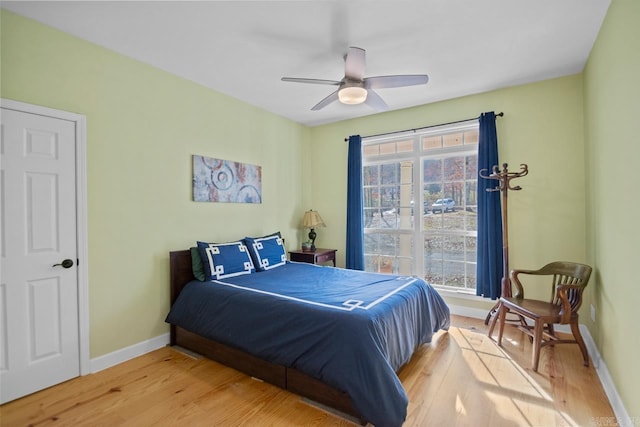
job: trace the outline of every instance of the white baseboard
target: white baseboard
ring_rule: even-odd
[[[616,420],[609,420],[606,425],[617,425],[621,427],[632,427],[637,426],[637,420],[632,420],[626,409],[616,388],[612,378],[602,358],[588,329],[585,325],[581,324],[580,329],[584,339],[586,346],[594,367],[599,377],[605,392],[613,409]]]
[[[451,314],[456,315],[472,318],[481,319],[485,319],[489,312],[489,309],[483,309],[468,307],[463,306],[449,305],[450,311]]]
[[[156,337],[124,348],[108,354],[91,359],[90,363],[91,373],[95,373],[134,358],[145,354],[168,345],[170,340],[168,332],[164,334]]]
[[[623,403],[607,368],[586,325],[581,324],[580,329],[593,365],[596,371],[614,412],[616,420],[608,420],[607,425],[617,425],[621,427],[633,427],[637,426],[637,421],[632,420],[625,408]],[[481,309],[450,305],[449,306],[451,314],[480,319],[484,319],[489,311]],[[571,330],[569,325],[556,325],[555,330],[559,332],[571,334]]]

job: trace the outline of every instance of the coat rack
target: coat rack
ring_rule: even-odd
[[[501,282],[501,296],[511,297],[512,293],[511,282],[509,276],[509,260],[508,237],[508,219],[507,214],[508,210],[507,199],[509,190],[517,191],[522,189],[520,186],[511,186],[511,180],[528,175],[528,167],[525,163],[520,165],[521,169],[519,172],[508,172],[508,163],[503,163],[501,171],[497,165],[494,165],[491,174],[487,175],[487,169],[483,169],[478,172],[481,178],[498,180],[498,185],[494,188],[487,189],[488,192],[501,191],[502,195],[502,200],[501,204],[502,212],[503,257],[503,276]],[[485,320],[486,325],[493,315],[497,313],[498,303],[490,311]]]

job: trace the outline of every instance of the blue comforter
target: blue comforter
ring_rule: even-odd
[[[286,264],[272,270],[210,282],[191,281],[182,291],[168,314],[166,321],[203,336],[235,347],[274,363],[295,368],[349,394],[356,408],[368,421],[377,426],[401,426],[406,417],[408,399],[395,372],[408,361],[416,347],[430,340],[437,330],[449,328],[449,309],[441,297],[430,285],[415,277],[393,276],[292,262]]]

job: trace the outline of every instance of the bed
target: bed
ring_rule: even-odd
[[[192,268],[191,250],[170,252],[171,308],[166,320],[171,326],[171,343],[203,355],[270,383],[355,417],[363,423],[369,422],[377,426],[400,426],[405,419],[408,400],[395,371],[407,362],[418,346],[430,340],[435,332],[449,327],[449,309],[438,293],[421,279],[370,273],[285,261],[277,268],[218,280],[204,281],[195,280]]]

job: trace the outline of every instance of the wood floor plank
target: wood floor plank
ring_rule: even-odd
[[[530,370],[531,344],[522,333],[507,327],[502,349],[486,336],[487,328],[480,320],[453,316],[451,331],[435,334],[433,342],[419,347],[411,360],[398,373],[410,400],[405,426],[580,426],[593,424],[593,420],[615,417],[593,367],[584,367],[579,349],[573,345],[543,348],[538,373]],[[204,358],[193,357],[168,346],[98,373],[78,378],[0,406],[0,423],[2,427],[25,426],[213,426],[262,425],[279,426],[354,426],[351,420],[314,406],[295,395]]]

